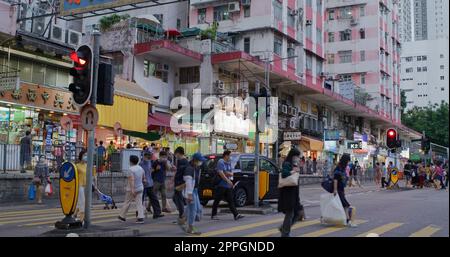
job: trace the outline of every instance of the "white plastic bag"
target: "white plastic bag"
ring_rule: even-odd
[[[338,195],[334,196],[333,194],[326,193],[321,195],[320,202],[321,214],[323,223],[338,225],[342,225],[342,226],[346,225],[346,219],[347,219],[344,208],[343,208],[342,204]]]

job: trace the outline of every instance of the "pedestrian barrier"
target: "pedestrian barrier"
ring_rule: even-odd
[[[1,170],[6,171],[16,170],[20,170],[20,145],[14,144],[0,144],[0,164]]]

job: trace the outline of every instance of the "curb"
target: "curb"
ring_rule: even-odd
[[[135,237],[139,236],[141,230],[137,229],[130,229],[126,228],[118,230],[116,230],[104,229],[102,232],[100,228],[96,228],[97,231],[90,232],[86,231],[83,229],[63,230],[55,229],[46,232],[38,236],[39,237],[65,237],[69,234],[73,233],[78,235],[78,237]]]

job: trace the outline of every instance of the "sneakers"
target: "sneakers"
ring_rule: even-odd
[[[143,218],[139,218],[136,220],[136,224],[144,224],[144,219]]]
[[[188,234],[195,235],[201,235],[201,232],[197,231],[194,227],[189,227],[186,229],[186,233]]]
[[[352,223],[354,222],[348,221],[347,224],[348,227],[352,227],[353,228],[357,227],[357,224]]]
[[[213,216],[212,215],[211,220],[219,220],[219,217],[218,219],[217,215]]]
[[[121,222],[125,222],[126,220],[126,219],[120,216],[118,216],[118,218]]]
[[[244,218],[244,216],[240,214],[237,215],[233,218],[236,220],[238,220]]]
[[[169,210],[171,209],[165,208],[161,211],[166,213],[170,213],[173,211]]]

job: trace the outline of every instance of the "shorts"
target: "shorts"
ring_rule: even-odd
[[[346,194],[342,191],[338,191],[338,194],[342,204],[344,208],[346,208],[350,207],[350,203],[346,200],[345,195]]]

